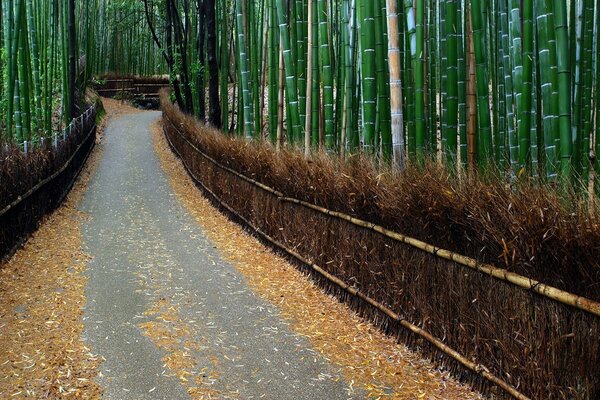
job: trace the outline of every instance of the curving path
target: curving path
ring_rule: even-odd
[[[337,370],[311,349],[307,341],[293,332],[279,316],[276,309],[252,293],[239,273],[223,259],[174,194],[154,152],[149,133],[150,124],[160,117],[159,112],[140,112],[112,121],[106,131],[103,158],[85,196],[82,207],[91,217],[82,224],[85,250],[93,257],[88,266],[87,305],[84,318],[86,342],[91,351],[105,358],[99,378],[108,399],[182,399],[190,397],[256,399],[346,399],[363,397],[361,393],[353,392]]]

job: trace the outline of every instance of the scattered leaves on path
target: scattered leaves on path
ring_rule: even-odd
[[[82,250],[81,221],[88,217],[77,208],[102,156],[102,146],[98,146],[92,153],[84,170],[63,204],[43,221],[24,246],[8,261],[0,264],[0,399],[16,398],[78,398],[85,399],[100,398],[102,392],[95,380],[102,357],[91,353],[82,340],[86,279],[84,273],[89,257]],[[110,99],[102,99],[107,115],[98,128],[97,143],[101,142],[102,132],[111,118],[139,111],[134,108]]]
[[[156,152],[176,194],[226,259],[230,261],[245,277],[250,287],[258,294],[278,307],[282,317],[290,321],[294,330],[309,339],[312,347],[333,364],[340,367],[347,382],[366,391],[369,398],[410,399],[482,399],[481,395],[435,368],[431,362],[380,332],[377,328],[359,317],[346,306],[325,293],[308,278],[282,258],[273,253],[215,209],[196,187],[181,163],[171,151],[162,132],[161,124],[157,122],[152,126],[152,131]]]
[[[80,249],[82,240],[80,226],[86,215],[77,209],[101,155],[101,149],[95,149],[79,179],[63,204],[44,221],[23,247],[6,264],[0,264],[0,398],[98,398],[102,395],[99,387],[94,381],[100,361],[99,356],[92,354],[81,339],[83,328],[83,308],[86,302],[84,292],[87,281],[83,273],[89,257]]]
[[[143,332],[158,347],[167,353],[162,359],[165,365],[186,389],[192,399],[215,399],[220,398],[220,392],[210,387],[209,383],[205,381],[204,375],[207,381],[212,381],[214,373],[203,367],[200,374],[198,363],[191,350],[198,350],[199,346],[194,340],[190,326],[181,318],[178,307],[172,304],[167,299],[161,298],[148,310],[143,314],[154,319],[139,325]]]

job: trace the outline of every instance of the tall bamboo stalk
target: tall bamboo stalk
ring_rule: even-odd
[[[245,18],[242,9],[242,0],[236,0],[236,24],[239,52],[239,60],[241,79],[241,85],[244,114],[244,136],[248,139],[252,139],[254,136],[254,104],[252,98],[252,93],[249,82],[249,77],[250,73],[248,65],[248,59],[246,49],[246,37],[244,27]]]
[[[319,58],[321,65],[321,74],[323,85],[324,128],[325,132],[325,146],[327,150],[333,150],[336,145],[334,114],[334,83],[333,66],[331,61],[330,48],[328,25],[328,18],[327,1],[318,1],[319,29],[318,40],[319,38]]]
[[[403,130],[404,130],[402,103],[401,61],[399,46],[399,34],[397,0],[387,0],[387,6],[388,12],[387,16],[388,30],[388,54],[390,77],[390,89],[392,136],[393,155],[394,163],[400,170],[404,169],[405,159],[405,147]]]

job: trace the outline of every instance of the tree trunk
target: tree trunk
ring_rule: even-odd
[[[169,69],[171,73],[171,79],[177,104],[183,112],[186,108],[183,99],[179,82],[179,78],[176,73],[175,68],[175,64],[173,51],[172,30],[172,9],[169,1],[167,1],[166,6],[165,30],[166,44],[166,48],[167,48],[165,57],[169,66]]]
[[[199,63],[199,67],[197,73],[197,86],[198,106],[197,115],[198,119],[204,123],[206,118],[205,84],[204,82],[205,70],[204,72],[205,64],[205,53],[204,49],[205,35],[205,16],[206,18],[205,9],[206,3],[202,0],[197,0],[198,19],[197,44],[197,55]]]
[[[206,19],[207,41],[207,55],[209,78],[209,121],[211,125],[217,128],[221,128],[221,110],[219,94],[219,67],[217,59],[217,39],[215,15],[215,0],[205,0],[204,5],[204,14]]]
[[[184,100],[185,108],[185,112],[192,114],[194,110],[192,97],[193,98],[189,77],[189,73],[187,55],[187,47],[186,38],[182,23],[177,6],[174,0],[169,0],[171,11],[171,17],[174,35],[175,44],[177,47],[181,59],[179,69],[180,77],[183,87]]]

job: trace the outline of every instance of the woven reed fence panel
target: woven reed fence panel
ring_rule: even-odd
[[[200,155],[185,139],[211,156],[210,149],[204,149],[198,137],[202,132],[187,132],[187,125],[177,123],[178,112],[171,110],[164,113],[163,123],[168,140],[186,165],[190,173],[225,203],[263,232],[377,301],[386,305],[408,321],[421,327],[468,358],[482,365],[529,397],[537,399],[600,399],[600,318],[585,312],[577,310],[456,264],[439,258],[347,222],[301,206],[281,201],[276,196],[221,168]],[[452,371],[455,375],[494,397],[505,397],[502,393],[441,354],[432,346],[393,323],[371,307],[330,286],[322,279],[314,278],[361,314],[414,348],[419,349]]]
[[[49,138],[26,154],[20,148],[10,147],[0,150],[0,259],[8,257],[26,240],[27,236],[37,228],[40,220],[58,206],[70,190],[95,145],[96,137],[96,109],[92,107],[79,118],[72,121],[71,128],[66,128],[64,139],[61,133],[55,138]]]

